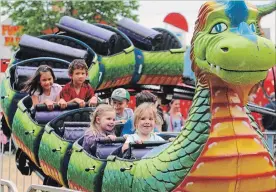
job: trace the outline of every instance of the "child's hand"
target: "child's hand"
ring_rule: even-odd
[[[129,135],[130,134],[124,134],[123,136],[126,140],[127,138]]]
[[[64,99],[60,99],[58,103],[58,105],[59,105],[61,109],[65,109],[67,107],[67,103]]]
[[[117,137],[114,135],[109,135],[107,136],[110,140],[115,141]]]
[[[175,140],[175,138],[173,137],[172,137],[167,140],[171,142]]]
[[[129,143],[124,143],[122,147],[122,153],[124,153],[129,147]]]
[[[45,103],[47,107],[50,111],[54,109],[54,102],[50,100],[49,101],[48,99],[43,102]]]
[[[138,144],[143,144],[143,141],[141,140],[136,140],[135,143]]]
[[[94,96],[89,100],[89,106],[96,106],[97,104],[97,98],[98,97]]]
[[[85,101],[81,99],[77,98],[76,99],[75,97],[74,102],[78,103],[81,108],[84,107],[85,107]]]

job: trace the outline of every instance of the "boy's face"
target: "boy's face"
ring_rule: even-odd
[[[87,73],[85,69],[75,69],[73,72],[72,76],[71,77],[74,84],[76,84],[80,85],[84,83],[86,79],[87,75]]]
[[[112,104],[116,112],[116,114],[123,114],[125,108],[127,107],[128,103],[126,99],[125,99],[122,101],[114,100],[113,98],[112,103]]]

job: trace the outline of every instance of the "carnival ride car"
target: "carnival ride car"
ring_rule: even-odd
[[[197,79],[193,102],[185,127],[179,136],[163,133],[163,137],[176,137],[174,141],[161,143],[150,142],[139,145],[131,144],[128,152],[122,155],[119,143],[124,141],[121,137],[115,142],[99,140],[97,146],[85,152],[82,148],[82,135],[89,125],[89,115],[94,108],[71,109],[67,112],[61,111],[57,105],[53,112],[49,112],[44,105],[38,105],[33,111],[30,97],[20,91],[21,84],[31,75],[39,64],[48,64],[53,67],[61,84],[68,81],[66,70],[69,61],[75,58],[85,58],[89,66],[89,82],[103,98],[109,96],[113,88],[120,87],[131,88],[135,90],[148,89],[164,93],[165,97],[170,95],[191,97],[191,89],[179,89],[184,60],[183,49],[175,36],[164,29],[147,30],[127,19],[120,21],[117,29],[108,26],[87,24],[69,17],[63,17],[57,25],[61,31],[57,34],[38,38],[27,36],[22,38],[20,47],[6,73],[1,90],[1,103],[7,123],[12,132],[12,137],[18,148],[16,156],[19,170],[24,174],[29,174],[33,170],[45,177],[44,184],[60,185],[83,191],[252,191],[276,191],[276,176],[275,163],[272,156],[268,151],[262,134],[246,106],[249,92],[254,85],[265,78],[268,70],[275,65],[275,45],[261,36],[259,22],[261,17],[275,10],[275,4],[256,7],[242,1],[234,1],[224,2],[206,2],[200,10],[191,47],[191,66]],[[75,42],[74,46],[68,47],[66,40]],[[120,137],[121,131],[118,127],[117,134]],[[70,50],[74,51],[75,54],[70,54]],[[53,50],[55,46],[60,48]]]

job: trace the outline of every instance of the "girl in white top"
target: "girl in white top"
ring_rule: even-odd
[[[35,73],[35,75],[27,81],[25,86],[23,90],[24,91],[28,92],[32,99],[33,106],[37,105],[38,104],[46,104],[46,105],[49,110],[53,110],[54,106],[54,103],[58,102],[60,98],[60,92],[63,88],[58,84],[54,83],[55,76],[53,71],[52,68],[46,65],[42,65],[40,66],[39,66]]]
[[[161,137],[153,133],[154,128],[156,124],[157,116],[157,110],[155,105],[151,103],[143,103],[136,108],[134,114],[134,126],[136,130],[135,134],[128,135],[126,141],[123,146],[122,149],[123,152],[129,147],[129,143],[138,143],[142,144],[145,141],[165,141]]]

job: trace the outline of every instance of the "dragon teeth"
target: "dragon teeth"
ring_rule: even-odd
[[[220,66],[216,66],[216,70],[218,73],[221,69]]]
[[[219,73],[221,69],[220,66],[217,66],[211,63],[210,64],[210,70],[216,69],[216,72]]]

